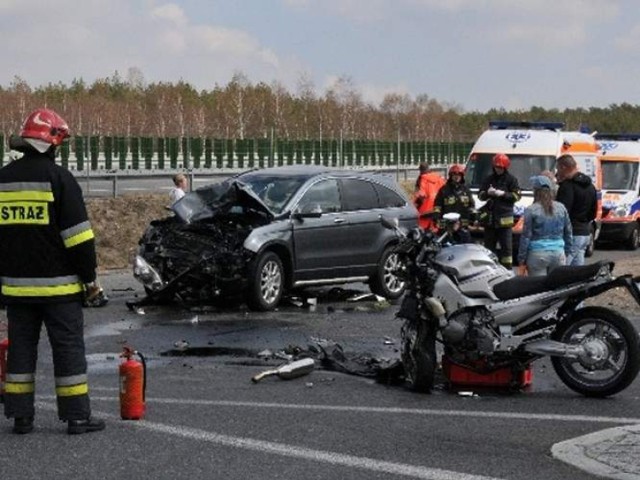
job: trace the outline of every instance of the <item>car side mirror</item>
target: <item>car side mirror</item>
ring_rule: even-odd
[[[380,217],[380,221],[383,226],[388,229],[393,230],[397,229],[399,225],[399,221],[397,218],[393,217],[389,217],[385,215],[381,215]]]
[[[305,206],[301,208],[297,208],[293,214],[293,217],[301,221],[304,218],[318,218],[322,216],[322,210],[320,206],[316,204],[314,205],[310,204]]]

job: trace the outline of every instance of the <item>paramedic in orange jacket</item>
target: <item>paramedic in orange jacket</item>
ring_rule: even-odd
[[[424,162],[419,165],[419,175],[416,181],[414,197],[414,204],[418,210],[419,214],[419,226],[423,229],[428,229],[435,230],[437,227],[437,223],[432,217],[436,196],[441,187],[446,183],[445,179],[437,173],[430,171],[428,164]]]

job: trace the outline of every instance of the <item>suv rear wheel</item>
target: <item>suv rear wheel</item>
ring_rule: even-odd
[[[393,247],[387,247],[384,251],[380,259],[376,273],[370,278],[370,288],[373,293],[384,297],[390,300],[394,300],[400,298],[403,294],[405,290],[405,283],[397,276],[396,272],[400,268],[401,264],[398,254],[394,252]]]
[[[247,304],[252,310],[263,311],[273,310],[279,303],[283,293],[285,281],[285,275],[283,265],[278,255],[273,252],[266,252],[257,259],[250,280],[247,299]]]

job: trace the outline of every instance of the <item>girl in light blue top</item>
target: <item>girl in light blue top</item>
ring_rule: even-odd
[[[552,269],[559,265],[564,265],[566,257],[571,248],[572,242],[572,229],[568,213],[564,205],[554,200],[553,185],[548,177],[540,175],[530,179],[534,195],[534,203],[527,208],[524,213],[524,225],[519,244],[518,258],[519,268],[518,273],[522,275],[539,276],[548,274]]]

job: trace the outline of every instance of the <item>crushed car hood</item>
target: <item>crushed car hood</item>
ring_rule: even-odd
[[[235,208],[240,208],[246,211],[253,211],[265,215],[270,221],[276,216],[249,187],[240,181],[232,179],[224,182],[200,188],[193,192],[187,194],[174,204],[171,209],[180,219],[186,223],[209,219],[224,214]]]

